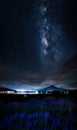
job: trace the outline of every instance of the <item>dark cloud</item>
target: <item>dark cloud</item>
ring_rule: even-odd
[[[3,74],[3,71],[2,74],[0,74],[1,84],[1,85],[6,86],[6,85],[10,85],[11,88],[13,88],[14,86],[15,90],[17,85],[17,88],[25,88],[23,89],[30,88],[32,85],[32,88],[37,88],[44,87],[48,86],[52,84],[55,85],[60,88],[60,87],[63,88],[73,89],[77,89],[77,67],[76,69],[77,63],[77,59],[76,54],[74,57],[69,60],[61,66],[59,66],[58,70],[55,71],[54,69],[54,72],[48,72],[48,71],[46,72],[40,71],[36,73],[34,72],[21,71],[20,73],[18,70],[18,72],[11,68],[8,74],[8,70],[7,72],[9,66],[8,67],[6,66],[0,66],[0,70],[4,70],[2,71],[7,70],[5,71],[6,73]],[[12,71],[13,71],[15,72],[11,74]]]

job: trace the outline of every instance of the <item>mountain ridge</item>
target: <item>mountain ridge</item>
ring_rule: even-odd
[[[39,90],[40,91],[66,91],[68,89],[59,88],[53,85],[51,85],[49,86]]]

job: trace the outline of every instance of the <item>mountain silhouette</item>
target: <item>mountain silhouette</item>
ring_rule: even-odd
[[[16,90],[11,89],[4,87],[0,87],[0,91],[12,91],[16,92]]]
[[[39,90],[40,91],[66,91],[66,89],[55,87],[57,86],[51,85],[47,87]]]

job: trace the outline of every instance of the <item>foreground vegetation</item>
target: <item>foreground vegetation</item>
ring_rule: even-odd
[[[30,99],[24,102],[7,102],[9,103],[0,102],[0,130],[77,130],[77,105],[75,104],[71,101],[67,99],[34,99]]]

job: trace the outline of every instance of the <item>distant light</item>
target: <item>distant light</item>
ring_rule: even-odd
[[[66,94],[68,95],[70,93],[67,91],[63,93]]]
[[[24,95],[24,97],[27,97],[27,95]]]
[[[26,90],[22,89],[24,90],[19,90],[23,92]]]
[[[1,94],[13,94],[15,92],[13,91],[0,91]]]
[[[35,91],[35,94],[38,94],[38,91]]]

